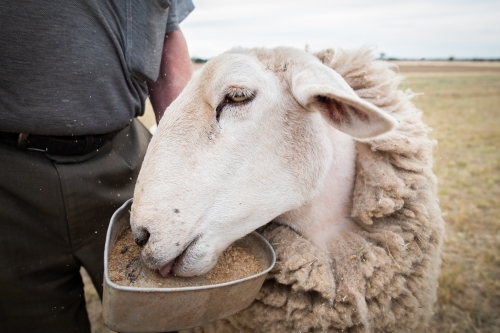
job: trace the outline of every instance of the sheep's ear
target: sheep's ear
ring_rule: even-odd
[[[360,139],[368,139],[389,132],[395,127],[396,123],[395,119],[379,108],[372,104],[360,98],[340,75],[332,69],[318,62],[319,63],[310,63],[303,67],[295,73],[292,73],[291,82],[292,93],[297,101],[306,109],[312,111],[318,111],[325,115],[330,124],[341,131],[354,137]]]

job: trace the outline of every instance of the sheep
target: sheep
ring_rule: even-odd
[[[412,332],[424,330],[433,313],[444,228],[437,197],[437,182],[432,170],[432,149],[435,143],[427,137],[430,130],[422,121],[422,113],[411,102],[412,94],[397,89],[401,79],[396,68],[388,63],[374,60],[370,50],[325,50],[315,54],[291,48],[281,47],[272,49],[233,49],[209,61],[166,112],[150,144],[136,186],[131,214],[131,224],[134,235],[144,246],[142,257],[146,264],[166,277],[171,271],[180,276],[203,274],[214,265],[218,256],[232,241],[258,228],[276,250],[277,264],[268,276],[255,301],[250,307],[228,318],[191,330],[195,332]]]

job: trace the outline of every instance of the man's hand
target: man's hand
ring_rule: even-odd
[[[150,99],[152,105],[156,116],[158,124],[166,109],[171,103],[181,92],[189,80],[193,72],[192,64],[190,59],[186,42],[181,30],[176,30],[167,33],[165,37],[160,68],[160,72],[157,81],[153,83],[148,83]]]

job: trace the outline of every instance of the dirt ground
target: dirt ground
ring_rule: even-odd
[[[434,129],[431,136],[440,142],[434,153],[435,171],[439,180],[439,194],[447,229],[436,311],[429,333],[500,333],[500,136],[500,62],[465,62],[453,61],[431,62],[395,62],[406,79],[402,88],[424,93],[413,101],[423,111],[425,121]],[[101,313],[102,309],[96,292],[83,272],[86,287],[85,294],[93,333],[112,332],[103,326]],[[149,105],[142,120],[149,128],[155,122]]]

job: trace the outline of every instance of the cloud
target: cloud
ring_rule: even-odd
[[[447,57],[453,55],[457,57],[500,57],[500,1],[487,0],[404,1],[389,0],[376,2],[360,0],[342,1],[320,0],[298,1],[294,0],[282,1],[255,0],[250,2],[224,0],[198,1],[194,0],[197,9],[180,25],[186,36],[192,54],[201,57],[212,57],[234,46],[254,47],[259,46],[271,47],[281,45],[302,47],[309,44],[313,50],[337,46],[349,48],[365,45],[372,45],[389,56],[406,57]]]

